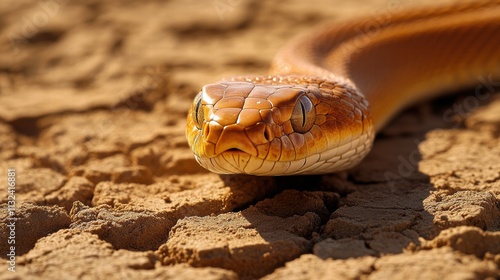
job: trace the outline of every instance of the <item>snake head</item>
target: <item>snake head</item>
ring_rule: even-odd
[[[348,108],[350,112],[346,111],[340,99],[336,101],[340,110],[334,115],[330,116],[335,101],[332,94],[323,92],[319,83],[294,83],[262,77],[221,82],[204,86],[195,99],[189,112],[186,131],[189,145],[194,153],[197,161],[204,167],[213,172],[223,174],[284,175],[316,173],[318,162],[326,162],[320,155],[339,147],[334,146],[342,143],[343,139],[352,138],[353,128],[346,125],[363,124],[363,113],[352,106]],[[339,121],[346,124],[339,127]],[[364,130],[356,126],[356,130]]]

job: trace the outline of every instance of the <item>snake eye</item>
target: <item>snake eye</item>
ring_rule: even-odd
[[[315,107],[310,99],[306,96],[301,96],[298,100],[293,110],[292,115],[290,120],[294,131],[301,133],[305,133],[311,129],[315,121],[316,114]]]
[[[203,109],[201,105],[202,99],[202,92],[200,92],[195,98],[193,105],[195,106],[194,109],[193,111],[192,109],[192,119],[195,120],[196,127],[199,129],[201,129],[204,119]]]

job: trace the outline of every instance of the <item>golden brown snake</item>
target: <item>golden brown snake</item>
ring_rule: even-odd
[[[204,86],[193,102],[187,121],[187,139],[198,162],[208,170],[218,173],[240,173],[258,175],[322,174],[345,170],[359,163],[371,149],[375,133],[397,112],[411,103],[444,92],[475,84],[480,76],[500,76],[500,1],[461,2],[446,6],[404,11],[391,15],[372,29],[365,18],[341,24],[337,23],[319,28],[294,40],[277,54],[272,64],[271,76],[235,77]]]

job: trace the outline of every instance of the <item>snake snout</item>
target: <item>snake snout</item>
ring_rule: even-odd
[[[269,125],[262,122],[260,122],[246,129],[236,125],[227,125],[222,131],[216,145],[215,150],[216,155],[226,152],[242,152],[257,157],[259,154],[259,148],[268,145],[275,137],[273,132]]]
[[[257,156],[257,150],[254,145],[246,135],[243,131],[238,131],[225,128],[223,131],[216,145],[215,150],[215,154],[218,155],[225,152],[243,152],[249,154],[253,156]]]

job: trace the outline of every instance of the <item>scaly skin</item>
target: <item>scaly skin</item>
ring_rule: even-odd
[[[374,32],[366,33],[360,32],[367,22],[363,19],[322,27],[291,42],[274,59],[270,77],[239,77],[204,86],[195,100],[188,116],[187,138],[198,162],[212,172],[227,174],[247,174],[268,176],[331,173],[351,168],[360,162],[370,150],[375,133],[397,112],[412,102],[454,89],[475,84],[479,76],[500,77],[500,1],[465,2],[447,6],[405,11],[389,16]]]

